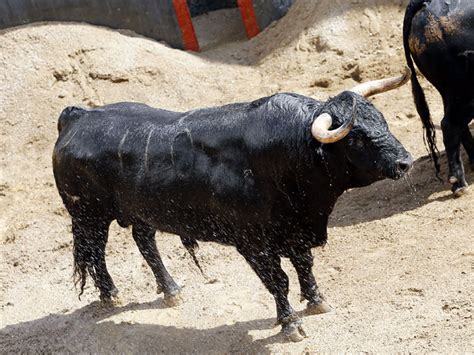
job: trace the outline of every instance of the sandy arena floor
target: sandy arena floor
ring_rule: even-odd
[[[405,1],[383,0],[298,0],[286,17],[249,42],[237,31],[219,31],[218,19],[232,11],[211,13],[196,20],[206,49],[198,54],[183,52],[132,34],[81,24],[42,24],[0,32],[0,353],[12,352],[131,353],[207,353],[417,352],[474,352],[473,300],[474,282],[474,192],[453,200],[448,185],[437,182],[422,139],[421,125],[412,102],[409,86],[373,98],[374,105],[385,114],[391,129],[417,160],[409,181],[382,181],[369,187],[347,192],[338,202],[330,222],[329,243],[324,250],[315,249],[315,276],[335,312],[303,318],[306,332],[311,336],[299,343],[288,343],[279,333],[279,327],[274,327],[275,315],[273,299],[243,259],[231,248],[203,242],[198,256],[207,273],[218,281],[209,284],[200,274],[175,235],[156,236],[165,264],[183,289],[184,304],[169,309],[155,293],[154,279],[130,236],[132,232],[113,225],[107,249],[108,268],[121,292],[121,306],[106,309],[98,303],[98,293],[90,284],[80,301],[72,281],[72,241],[69,218],[55,189],[51,166],[51,153],[57,134],[57,117],[65,106],[75,104],[92,106],[119,101],[140,101],[156,107],[180,110],[253,99],[276,92],[291,91],[324,99],[362,81],[398,74],[404,67],[401,32]],[[286,261],[284,265],[291,279],[290,302],[301,311],[296,273]],[[438,125],[442,114],[441,102],[434,90],[425,83],[433,115]],[[213,33],[225,33],[232,42],[213,39]],[[467,180],[474,185],[474,172],[468,171]],[[443,176],[446,180],[446,162],[443,154]]]

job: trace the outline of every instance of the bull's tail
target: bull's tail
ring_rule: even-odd
[[[78,285],[80,291],[79,296],[79,300],[83,293],[87,278],[88,270],[92,272],[91,275],[94,275],[94,270],[91,266],[90,261],[94,254],[89,250],[91,246],[86,244],[84,240],[82,240],[80,236],[74,235],[73,247],[74,269],[74,283],[77,289]]]
[[[73,106],[69,106],[64,109],[60,115],[58,121],[58,125],[57,125],[59,133],[73,121],[74,121],[81,117],[85,110],[85,109],[79,107]]]
[[[429,108],[422,88],[417,78],[416,72],[409,48],[409,36],[410,34],[412,21],[417,12],[424,6],[424,0],[412,0],[408,6],[405,14],[403,28],[403,39],[405,55],[408,67],[409,67],[412,73],[411,77],[412,91],[416,108],[422,122],[424,129],[424,141],[428,148],[436,170],[436,174],[439,178],[440,167],[439,162],[439,152],[436,143],[436,132],[431,117]]]
[[[101,251],[99,245],[103,245],[104,241],[100,239],[91,240],[87,238],[88,232],[85,227],[76,221],[73,220],[72,230],[73,234],[73,241],[74,275],[73,273],[75,287],[79,287],[80,292],[79,297],[83,294],[87,279],[88,273],[92,278],[97,287],[97,276],[96,272],[97,264],[101,256]]]
[[[79,300],[84,291],[84,288],[86,284],[87,276],[87,265],[84,261],[80,255],[81,253],[80,248],[79,250],[75,241],[74,244],[74,249],[73,253],[74,257],[74,272],[73,276],[76,289],[79,287]]]

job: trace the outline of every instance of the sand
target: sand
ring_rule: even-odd
[[[199,54],[183,52],[126,31],[116,31],[84,24],[39,24],[0,32],[0,352],[151,353],[238,353],[387,352],[473,352],[474,192],[453,200],[447,183],[438,183],[423,143],[421,129],[408,86],[371,99],[384,114],[391,129],[417,160],[409,181],[382,181],[366,188],[349,191],[339,200],[330,221],[328,246],[315,250],[314,273],[334,312],[303,318],[308,338],[299,343],[288,343],[275,326],[274,300],[235,249],[202,242],[198,257],[214,283],[203,278],[174,235],[157,234],[157,242],[169,271],[183,288],[183,305],[169,309],[155,293],[154,279],[131,237],[131,231],[113,224],[107,248],[107,263],[121,296],[121,305],[107,309],[98,302],[98,292],[90,284],[80,301],[72,281],[72,241],[70,220],[55,188],[51,165],[51,153],[57,134],[57,116],[66,105],[94,106],[120,101],[137,101],[161,108],[181,110],[247,100],[286,90],[325,99],[363,81],[399,73],[404,67],[401,32],[405,1],[359,0],[298,0],[285,17],[248,42],[233,22],[219,31],[218,12],[196,19],[205,50]],[[288,261],[283,261],[290,278],[290,301],[298,311],[303,310],[296,275]],[[443,111],[439,95],[424,81],[435,121],[438,125]],[[467,180],[474,184],[474,172],[467,171]],[[446,161],[444,155],[442,176],[446,180]],[[223,10],[222,16],[229,18],[230,10]]]

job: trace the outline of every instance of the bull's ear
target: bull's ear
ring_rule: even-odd
[[[407,67],[405,67],[405,71],[402,75],[394,77],[367,82],[356,86],[349,90],[367,98],[376,94],[382,93],[391,90],[395,89],[407,83],[411,76],[411,70]]]
[[[327,113],[323,113],[318,116],[313,122],[311,129],[312,134],[315,139],[322,143],[333,143],[338,141],[342,139],[349,134],[354,124],[356,115],[355,116],[356,100],[353,96],[352,99],[352,106],[351,115],[346,119],[344,119],[344,123],[337,129],[330,130],[331,125],[332,127],[333,120],[331,115]],[[345,92],[339,95],[346,95],[350,93]]]

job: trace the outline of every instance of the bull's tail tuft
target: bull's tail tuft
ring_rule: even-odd
[[[74,260],[74,275],[73,273],[74,280],[74,284],[77,290],[79,285],[79,300],[83,293],[87,278],[87,257],[84,256],[83,246],[81,246],[77,238],[74,236],[73,254]]]
[[[81,117],[85,110],[86,109],[75,106],[69,106],[64,109],[61,113],[58,120],[58,132],[60,132],[72,121],[74,121]]]
[[[74,269],[74,275],[73,273],[75,287],[78,288],[79,285],[79,300],[83,293],[87,278],[87,274],[89,273],[94,281],[96,281],[96,277],[95,270],[93,266],[94,262],[95,253],[93,244],[89,243],[85,240],[81,234],[73,233],[73,247]]]
[[[405,14],[403,28],[403,39],[405,55],[408,66],[412,72],[411,77],[412,91],[416,108],[422,122],[424,129],[424,140],[425,144],[428,148],[436,170],[436,174],[439,178],[440,167],[439,160],[439,151],[436,145],[436,131],[431,117],[429,108],[422,88],[417,78],[416,72],[409,48],[409,36],[410,34],[412,21],[417,12],[424,6],[424,0],[412,0],[408,6]]]

